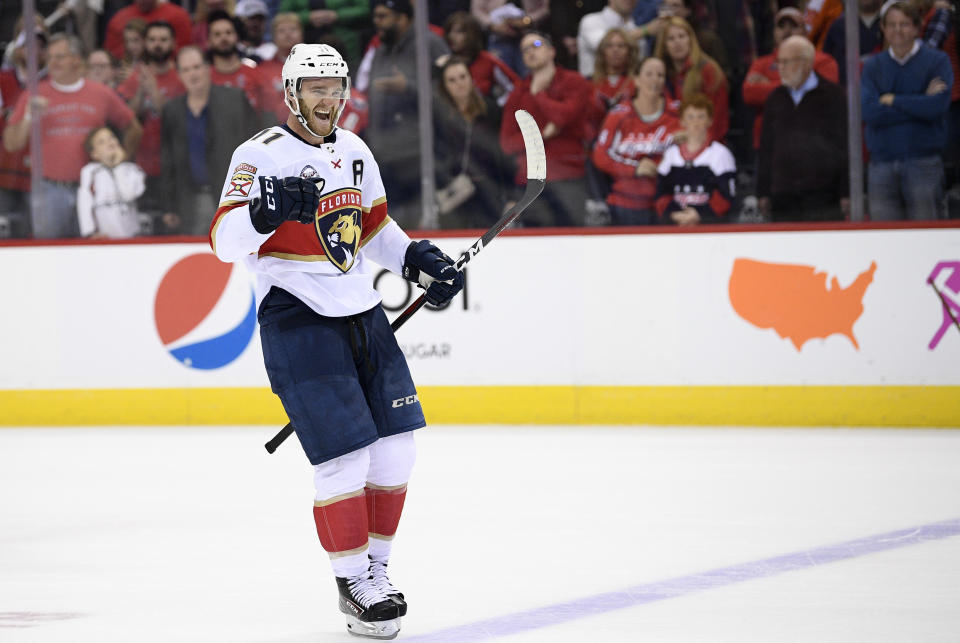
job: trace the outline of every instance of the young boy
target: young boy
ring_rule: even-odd
[[[689,226],[705,223],[725,222],[735,196],[736,170],[735,160],[729,149],[711,137],[710,130],[713,119],[713,103],[707,96],[697,93],[684,100],[679,110],[683,134],[682,141],[674,142],[665,152],[658,168],[657,188],[655,206],[662,223]]]
[[[77,206],[81,236],[92,238],[129,238],[137,235],[141,231],[135,202],[145,189],[144,173],[136,164],[125,161],[125,152],[114,132],[109,127],[99,127],[90,132],[85,141],[85,148],[93,161],[82,168],[78,193]]]

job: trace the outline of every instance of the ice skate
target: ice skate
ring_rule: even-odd
[[[404,599],[404,595],[393,586],[387,575],[387,563],[374,560],[371,556],[370,561],[370,572],[372,580],[377,587],[393,601],[398,605],[399,611],[399,616],[405,616],[407,612],[407,605]]]
[[[350,578],[336,578],[340,595],[339,608],[346,616],[346,626],[349,633],[357,636],[380,639],[394,639],[400,630],[400,613],[399,606],[383,592],[368,573]]]

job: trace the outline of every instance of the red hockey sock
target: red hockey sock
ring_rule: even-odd
[[[330,553],[352,553],[351,550],[366,548],[368,539],[368,526],[365,493],[363,489],[322,501],[316,501],[314,507],[314,516],[320,541],[324,549]]]
[[[378,486],[368,482],[366,488],[366,507],[369,533],[371,537],[389,540],[395,535],[403,508],[407,488],[406,484],[388,487]]]

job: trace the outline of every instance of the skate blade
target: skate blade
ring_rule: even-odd
[[[400,630],[400,618],[382,621],[371,621],[373,622],[362,621],[350,615],[346,615],[346,627],[348,632],[354,636],[384,640],[390,640],[396,638]]]

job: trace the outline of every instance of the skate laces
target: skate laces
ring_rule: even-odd
[[[348,588],[353,597],[360,605],[366,609],[377,603],[390,600],[387,595],[368,573],[349,578],[347,582]]]
[[[371,579],[374,584],[386,595],[399,594],[397,588],[393,586],[387,575],[387,566],[385,563],[371,559],[370,569]]]

